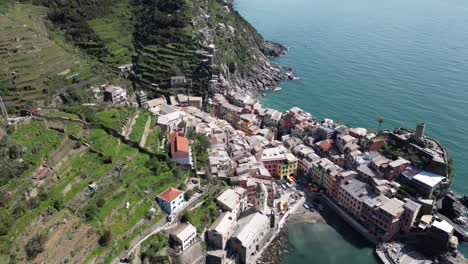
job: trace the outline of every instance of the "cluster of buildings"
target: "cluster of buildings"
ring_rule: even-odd
[[[451,224],[435,217],[421,229],[420,223],[429,216],[434,215],[436,194],[445,187],[448,175],[436,170],[424,170],[409,160],[399,157],[392,159],[379,153],[388,139],[397,136],[402,137],[403,133],[388,132],[376,134],[362,128],[352,128],[328,119],[320,121],[298,107],[293,107],[283,113],[273,109],[262,108],[258,100],[239,93],[216,94],[207,102],[208,112],[203,112],[199,104],[159,104],[157,125],[169,133],[175,130],[203,134],[209,138],[210,144],[206,174],[226,181],[237,188],[230,189],[218,197],[217,202],[223,212],[219,218],[206,232],[209,249],[207,260],[211,263],[222,263],[222,259],[231,257],[228,252],[234,253],[244,263],[248,263],[250,257],[260,250],[263,241],[274,224],[269,211],[275,208],[274,200],[279,194],[280,181],[293,183],[298,175],[303,176],[335,204],[361,225],[367,234],[377,241],[390,241],[398,234],[420,233],[435,236],[447,246],[454,241],[453,229],[444,228]],[[414,137],[420,141],[419,148],[422,143],[432,146],[421,132],[419,123]],[[446,152],[431,152],[435,160]],[[179,95],[175,100],[179,102],[189,99]],[[175,137],[173,133],[169,137],[172,146]],[[413,192],[411,196],[405,195],[409,187]]]
[[[215,221],[207,230],[205,234],[207,247],[206,263],[226,263],[226,260],[233,260],[237,263],[250,263],[251,259],[258,254],[266,242],[272,236],[275,225],[274,217],[268,204],[268,191],[264,183],[257,183],[254,188],[253,197],[249,197],[251,191],[239,186],[225,191],[216,198],[216,202],[222,211],[221,215]]]

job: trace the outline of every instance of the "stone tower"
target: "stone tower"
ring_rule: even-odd
[[[268,191],[264,183],[258,183],[256,189],[255,209],[255,210],[266,215],[268,212],[268,207],[267,203],[268,195]]]
[[[421,122],[417,124],[415,134],[415,138],[419,140],[422,140],[424,137],[425,127],[425,123]]]

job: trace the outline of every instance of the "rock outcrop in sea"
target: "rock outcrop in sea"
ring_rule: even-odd
[[[266,40],[268,41],[265,41],[263,49],[262,47],[262,52],[268,57],[277,57],[286,55],[288,51],[288,48],[285,46],[279,43]]]

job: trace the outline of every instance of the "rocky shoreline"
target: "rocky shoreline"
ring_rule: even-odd
[[[283,256],[287,255],[289,253],[288,232],[288,228],[286,224],[280,231],[266,249],[264,250],[262,255],[257,261],[258,264],[275,264],[280,262]]]
[[[261,257],[258,259],[257,263],[262,264],[271,264],[280,263],[283,257],[289,254],[290,246],[289,242],[288,227],[289,225],[306,223],[309,224],[322,223],[326,222],[318,212],[311,212],[301,206],[288,218],[285,226],[281,229],[273,240],[263,252]]]
[[[280,44],[270,42],[266,42],[271,44],[265,44],[269,48],[262,48],[259,55],[256,59],[258,63],[247,75],[237,76],[235,77],[229,72],[236,71],[236,66],[231,65],[231,69],[226,64],[223,68],[223,76],[235,90],[242,91],[249,91],[253,93],[253,95],[260,93],[263,91],[274,90],[280,81],[293,80],[295,76],[293,69],[281,66],[270,61],[269,57],[283,56],[287,54],[287,48]]]

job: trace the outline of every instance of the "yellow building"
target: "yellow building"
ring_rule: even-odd
[[[297,174],[298,164],[298,160],[295,156],[290,153],[286,153],[288,154],[285,154],[285,159],[284,161],[279,163],[278,166],[278,177],[282,178],[287,177],[291,175],[295,175]]]

